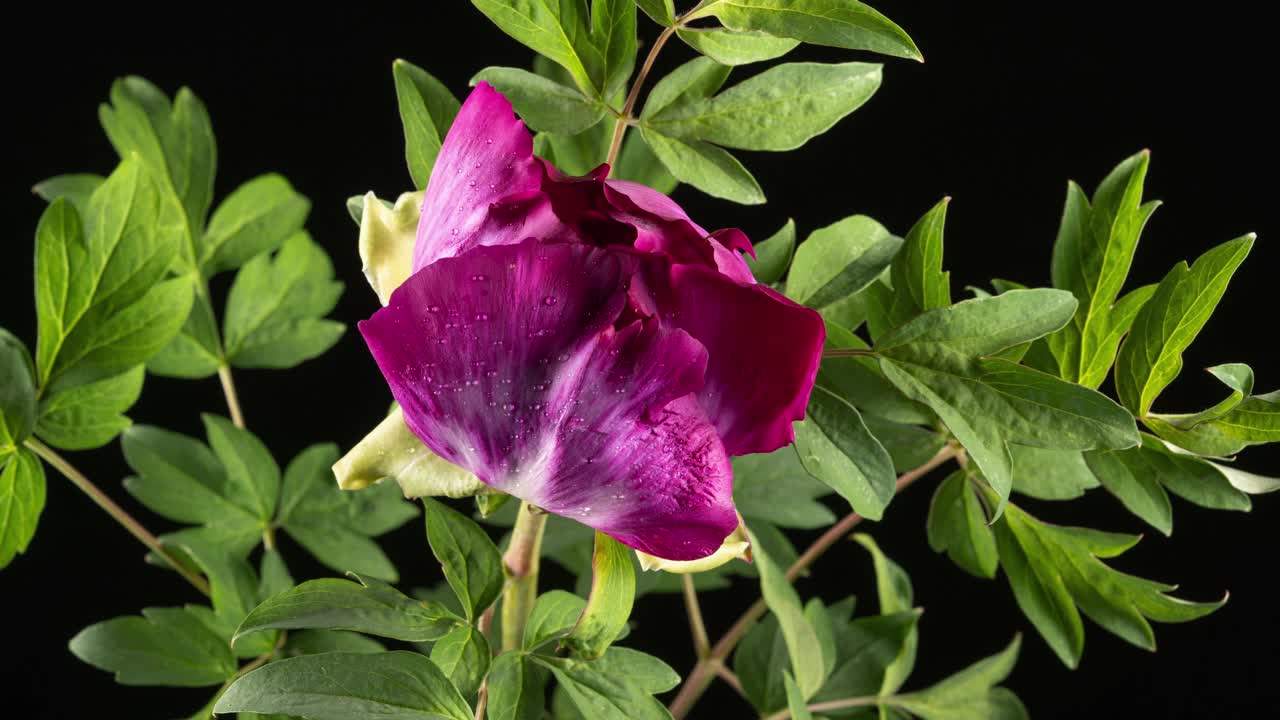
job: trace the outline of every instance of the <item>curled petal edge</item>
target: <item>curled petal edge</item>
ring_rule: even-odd
[[[398,406],[382,422],[332,467],[339,486],[342,490],[358,490],[388,478],[395,479],[406,498],[437,496],[456,498],[492,493],[492,489],[466,470],[445,460],[428,449],[407,427],[401,410]]]
[[[639,550],[635,551],[641,569],[645,571],[663,571],[675,574],[688,574],[708,571],[722,566],[737,558],[751,563],[750,542],[740,515],[738,527],[724,541],[719,549],[706,557],[694,560],[685,561],[669,560],[645,553]]]
[[[365,277],[383,305],[387,304],[393,291],[406,280],[412,272],[414,247],[424,191],[400,194],[393,207],[389,208],[371,192],[365,194],[359,238],[359,252]]]

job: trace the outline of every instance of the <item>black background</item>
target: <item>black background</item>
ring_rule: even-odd
[[[1160,400],[1165,411],[1197,410],[1222,392],[1200,368],[1224,362],[1249,362],[1265,391],[1280,385],[1274,342],[1278,246],[1275,119],[1263,110],[1275,88],[1268,24],[1253,3],[1022,3],[1015,5],[884,1],[879,7],[913,33],[928,62],[888,61],[884,86],[868,105],[799,151],[780,155],[743,153],[771,202],[746,209],[681,188],[676,195],[705,227],[740,226],[759,240],[792,216],[804,233],[855,212],[871,214],[899,233],[943,195],[952,195],[946,256],[956,290],[998,276],[1047,285],[1050,251],[1068,177],[1091,188],[1117,161],[1146,146],[1154,153],[1147,195],[1167,202],[1147,228],[1130,285],[1155,281],[1174,263],[1251,230],[1261,238],[1214,318],[1186,356],[1187,373]],[[409,187],[390,68],[396,56],[421,64],[463,97],[470,74],[486,65],[525,65],[530,55],[460,0],[379,7],[340,5],[229,10],[210,3],[157,14],[120,10],[98,15],[52,3],[6,14],[3,157],[3,326],[32,341],[31,237],[43,203],[28,192],[34,182],[65,171],[109,171],[115,159],[96,121],[96,107],[117,75],[140,73],[170,92],[189,84],[209,105],[219,143],[217,197],[259,172],[281,171],[315,204],[307,227],[333,256],[348,289],[335,314],[352,325],[377,307],[359,272],[355,229],[344,209],[344,198],[371,189],[388,198]],[[874,532],[886,550],[912,572],[923,615],[916,688],[1000,648],[1016,630],[1027,634],[1021,661],[1009,681],[1037,718],[1269,716],[1280,628],[1275,623],[1278,498],[1261,497],[1250,515],[1205,511],[1175,500],[1175,535],[1166,540],[1126,513],[1101,490],[1070,504],[1026,503],[1044,518],[1148,535],[1143,543],[1115,563],[1123,569],[1182,584],[1187,598],[1213,599],[1229,588],[1232,602],[1215,615],[1187,626],[1157,626],[1160,653],[1148,655],[1090,625],[1081,669],[1064,669],[1017,610],[1004,583],[972,579],[927,549],[923,528],[931,482],[904,493]],[[125,688],[70,656],[65,643],[80,627],[145,607],[199,600],[179,579],[141,563],[141,547],[51,470],[48,503],[33,547],[0,574],[5,707],[38,702],[58,718],[90,709],[100,717],[164,718],[188,713],[204,701],[205,692]],[[353,443],[379,418],[390,398],[361,341],[351,331],[333,352],[292,372],[244,371],[236,373],[248,421],[282,461],[314,441]],[[198,412],[225,412],[216,380],[194,383],[152,378],[133,418],[200,435]],[[693,662],[680,600],[657,595],[639,605],[632,642],[685,670]],[[873,606],[870,564],[861,550],[844,545],[831,552],[799,589],[833,601],[852,591]],[[384,538],[409,587],[438,579],[417,521]],[[169,529],[121,492],[124,465],[114,445],[72,459],[157,531]],[[746,585],[704,597],[711,632],[717,636],[757,594]],[[749,710],[721,684],[705,696],[694,717],[748,718]],[[1276,475],[1280,454],[1265,448],[1246,455],[1243,466]],[[327,574],[285,541],[285,550],[302,578]],[[850,53],[805,48],[790,59],[841,60]],[[691,55],[678,44],[658,64],[661,73]],[[652,39],[655,26],[642,19],[642,35]]]

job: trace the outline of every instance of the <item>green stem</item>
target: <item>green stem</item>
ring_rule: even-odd
[[[822,351],[822,359],[834,358],[857,357],[874,357],[878,354],[871,350],[861,349],[835,349]]]
[[[668,708],[675,720],[680,720],[688,714],[716,676],[717,665],[722,665],[745,634],[768,611],[764,599],[759,599],[747,609],[712,648],[709,655],[700,659],[684,681],[676,697]],[[786,580],[793,581],[823,554],[861,522],[863,518],[856,513],[852,513],[831,527],[809,546],[786,571]],[[901,491],[956,455],[955,447],[948,446],[939,451],[935,456],[921,466],[902,475],[897,480],[895,493]]]
[[[33,437],[25,440],[24,445],[56,469],[81,490],[153,553],[168,564],[203,594],[207,596],[211,594],[210,586],[204,578],[186,568],[178,562],[166,551],[158,538],[151,533],[108,496],[82,473],[55,451]]]
[[[522,645],[525,626],[537,596],[537,589],[541,547],[547,516],[545,512],[522,502],[507,550],[503,557],[507,578],[503,592],[502,615],[502,646],[504,651],[518,650]]]
[[[684,23],[681,18],[673,26],[664,28],[647,55],[625,101],[622,111],[617,117],[606,161],[612,169],[616,164],[627,128],[634,118],[634,111],[643,85],[652,69],[658,55],[668,41]]]
[[[703,618],[692,574],[683,574],[681,576],[684,599],[697,658],[706,657],[710,651],[710,643]]]
[[[218,324],[207,282],[200,273],[196,270],[196,300],[206,314],[213,336],[218,363],[217,372],[233,424],[240,429],[246,427],[236,388]]]

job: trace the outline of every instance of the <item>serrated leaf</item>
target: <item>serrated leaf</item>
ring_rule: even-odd
[[[735,505],[740,513],[747,518],[763,520],[782,527],[810,529],[824,527],[836,521],[834,513],[816,499],[830,492],[830,488],[808,474],[795,450],[785,447],[767,454],[754,454],[732,458]]]
[[[760,577],[762,593],[770,610],[778,619],[796,680],[806,697],[812,696],[822,685],[830,670],[826,668],[821,653],[814,653],[813,649],[820,646],[817,635],[805,616],[799,597],[781,569],[758,542],[755,534],[748,530],[753,549],[753,560]]]
[[[1229,280],[1252,247],[1255,236],[1251,234],[1223,244],[1204,254],[1190,267],[1184,262],[1177,265],[1166,275],[1134,321],[1132,330],[1120,349],[1115,368],[1116,389],[1121,402],[1137,416],[1145,416],[1162,390],[1169,385],[1182,369],[1182,353],[1191,343],[1209,318],[1225,291]]]
[[[274,256],[260,255],[243,267],[237,275],[228,297],[224,329],[227,356],[231,363],[240,367],[288,368],[326,352],[342,336],[344,325],[322,318],[334,308],[343,288],[343,284],[333,279],[333,267],[326,253],[303,231],[288,240]]]
[[[39,421],[36,431],[39,437],[51,446],[68,450],[83,450],[104,446],[131,425],[131,421],[122,414],[131,407],[140,396],[145,375],[144,367],[140,365],[130,371],[98,381],[51,393],[41,400]],[[0,434],[0,444],[4,435]]]
[[[631,559],[631,550],[598,530],[595,534],[595,548],[593,553],[591,590],[587,603],[574,627],[564,641],[585,659],[594,660],[600,657],[623,630],[630,615],[635,595],[635,575]]]
[[[1135,542],[1137,538],[1043,523],[1012,504],[995,526],[1002,564],[1020,607],[1064,663],[1074,668],[1083,649],[1084,635],[1077,608],[1108,631],[1140,647],[1154,650],[1154,636],[1147,619],[1159,622],[1184,622],[1201,617],[1217,609],[1225,602],[1194,603],[1167,596],[1175,587],[1115,571],[1098,558],[1114,557]]]
[[[477,618],[496,600],[504,581],[503,563],[497,547],[481,527],[472,520],[434,499],[424,498],[427,534],[433,553],[442,566],[445,576],[461,603],[469,620]]]
[[[352,573],[359,582],[339,579],[322,579],[309,581],[271,597],[251,611],[236,630],[235,638],[272,629],[330,629],[347,630],[411,642],[433,641],[443,637],[462,622],[442,605],[433,601],[421,601],[408,597],[384,582]]]
[[[1143,151],[1123,161],[1100,184],[1091,202],[1079,186],[1070,182],[1053,258],[1053,279],[1055,287],[1071,291],[1080,303],[1073,322],[1049,338],[1049,345],[1057,358],[1062,378],[1094,389],[1099,386],[1112,366],[1121,338],[1129,329],[1137,313],[1155,288],[1143,288],[1117,302],[1128,273],[1143,228],[1159,203],[1142,203],[1143,186],[1149,163],[1149,152]]]
[[[489,83],[509,100],[517,113],[533,131],[565,134],[575,134],[593,126],[605,117],[606,109],[603,103],[583,95],[580,91],[522,69],[503,67],[490,67],[482,70],[472,78],[472,84],[482,81]]]
[[[858,292],[877,278],[889,264],[902,245],[902,239],[892,235],[881,225],[869,217],[859,215],[847,218],[812,233],[798,248],[788,276],[787,295],[796,301],[814,308],[821,308]]]
[[[953,473],[940,484],[933,495],[928,514],[927,527],[929,545],[936,552],[945,552],[957,566],[975,576],[989,579],[994,578],[999,560],[995,537],[977,490],[972,484],[967,472],[962,469]]]
[[[868,100],[878,88],[881,80],[881,66],[864,63],[825,64],[817,63],[788,63],[769,69],[711,97],[666,108],[643,118],[646,126],[664,135],[691,142],[702,141],[741,150],[782,151],[797,149],[812,138],[825,132]]]
[[[393,73],[400,116],[404,130],[406,162],[416,190],[421,190],[426,187],[444,138],[462,105],[441,82],[424,70],[404,60],[396,60],[393,65]]]
[[[124,685],[150,685],[184,687],[197,687],[217,685],[233,677],[239,667],[227,643],[184,608],[148,608],[139,616],[120,617],[90,626],[70,640],[70,651],[83,661],[103,670],[114,672],[116,681]]]
[[[908,35],[889,19],[863,3],[853,0],[712,0],[688,16],[689,20],[714,15],[728,28],[743,31],[760,31],[774,36],[791,38],[808,43],[858,50],[867,50],[897,57],[922,60],[922,56]]]
[[[680,181],[691,185],[712,196],[746,205],[761,204],[765,202],[764,194],[756,180],[736,158],[726,151],[712,144],[699,141],[687,142],[666,136],[650,128],[642,128],[643,138],[670,173]]]
[[[871,519],[879,519],[893,496],[896,478],[892,457],[868,430],[856,408],[821,386],[814,386],[804,421],[796,425],[796,447],[803,465],[808,472],[844,497],[859,514]]]
[[[7,566],[18,553],[25,552],[34,535],[46,498],[46,481],[43,467],[38,457],[24,447],[0,456],[0,568]]]
[[[686,43],[703,55],[726,66],[737,66],[775,59],[788,53],[801,43],[797,40],[776,37],[760,32],[742,32],[719,28],[686,28],[677,30],[678,36]]]
[[[348,718],[375,716],[408,720],[472,720],[473,716],[466,702],[438,667],[426,657],[417,653],[394,651],[377,654],[337,652],[291,658],[271,663],[241,677],[226,690],[214,708],[215,713],[249,712],[301,715],[314,720],[344,720]]]

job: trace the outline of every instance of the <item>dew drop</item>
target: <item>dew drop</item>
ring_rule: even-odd
[[[489,320],[489,315],[485,313],[477,313],[474,320],[483,322]]]
[[[487,280],[487,276],[483,274],[476,274],[471,277],[471,280],[479,282]]]
[[[548,306],[553,306],[557,304],[558,300],[555,296],[548,296],[544,298],[544,304]]]

